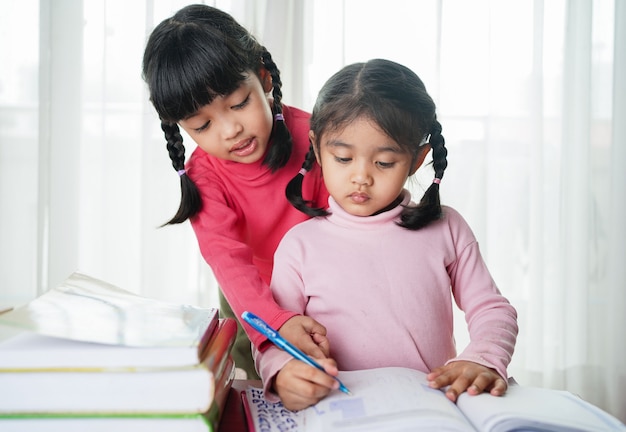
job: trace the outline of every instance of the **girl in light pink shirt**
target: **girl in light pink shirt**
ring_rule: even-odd
[[[289,186],[288,195],[294,205],[315,218],[301,223],[287,232],[276,251],[271,286],[275,299],[282,307],[311,317],[325,325],[330,343],[330,359],[320,359],[328,374],[318,370],[273,347],[255,354],[256,365],[270,399],[280,397],[287,408],[301,409],[315,403],[337,387],[336,370],[351,370],[393,366],[409,367],[426,372],[433,388],[447,387],[446,394],[453,402],[460,393],[503,395],[507,388],[507,367],[511,359],[518,331],[516,311],[498,290],[481,256],[476,238],[462,216],[452,208],[440,205],[439,186],[447,164],[447,152],[433,102],[420,79],[406,67],[387,60],[373,60],[348,66],[332,77],[322,88],[312,113],[310,137],[314,152],[310,152],[304,167],[308,168],[318,161],[330,196],[329,207],[310,205],[301,196],[302,173]],[[403,184],[421,165],[430,149],[433,153],[434,180],[418,204],[414,203]],[[464,311],[471,342],[461,353],[457,353],[453,333],[453,301]]]

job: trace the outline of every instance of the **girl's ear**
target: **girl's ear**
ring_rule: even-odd
[[[314,151],[316,160],[319,166],[320,165],[321,167],[321,162],[320,157],[317,146],[315,144],[315,136],[314,132],[311,129],[309,132],[309,140],[312,147]]]
[[[426,145],[423,145],[418,154],[414,164],[410,171],[409,176],[413,175],[419,168],[423,163],[425,159],[431,148],[429,144],[424,144]]]
[[[259,73],[261,82],[263,88],[265,93],[270,93],[273,89],[273,84],[271,75],[269,71],[263,66],[262,66]]]

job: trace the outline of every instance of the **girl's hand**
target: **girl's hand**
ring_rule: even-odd
[[[305,353],[311,357],[316,358],[327,358],[329,354],[329,342],[326,336],[326,328],[310,317],[300,315],[296,315],[288,320],[280,327],[279,332],[282,337],[286,339]]]
[[[495,396],[500,396],[504,394],[508,387],[507,383],[495,370],[473,362],[467,361],[454,361],[444,366],[433,369],[427,376],[430,387],[438,389],[443,387],[450,386],[446,391],[446,395],[449,400],[456,402],[457,397],[466,390],[469,395],[476,395],[486,391]]]
[[[290,361],[279,371],[274,380],[273,387],[274,391],[278,394],[284,406],[291,410],[301,410],[316,403],[325,397],[334,389],[339,388],[339,383],[331,376],[336,376],[338,372],[335,361],[331,359],[316,359],[320,365],[324,367],[327,373],[319,370],[296,359]]]

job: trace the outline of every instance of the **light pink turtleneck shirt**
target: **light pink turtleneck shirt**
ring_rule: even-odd
[[[337,361],[340,370],[352,370],[391,366],[403,366],[427,372],[452,360],[468,360],[496,369],[502,377],[506,378],[518,331],[516,310],[499,291],[484,262],[472,231],[459,213],[450,207],[443,207],[444,217],[417,231],[409,230],[395,225],[403,206],[375,216],[361,217],[348,214],[330,197],[329,202],[331,214],[328,218],[315,218],[299,224],[287,232],[276,250],[271,288],[278,303],[285,309],[310,316],[326,326],[331,347],[331,357]],[[276,347],[270,347],[262,353],[255,352],[257,367],[269,394],[271,380],[291,357]],[[453,300],[464,311],[471,341],[463,352],[457,355],[453,334]],[[410,195],[406,190],[403,204],[409,203]]]

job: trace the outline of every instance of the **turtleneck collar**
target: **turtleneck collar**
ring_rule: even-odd
[[[371,216],[356,216],[346,212],[334,199],[333,196],[329,197],[329,211],[331,214],[326,218],[331,222],[338,225],[350,228],[365,229],[375,229],[381,226],[389,223],[398,221],[401,213],[405,206],[411,202],[411,196],[409,191],[404,189],[402,193],[402,199],[400,204],[387,211]]]
[[[233,176],[249,181],[258,180],[266,176],[272,175],[269,167],[262,163],[265,157],[265,153],[259,160],[253,163],[249,164],[242,163],[216,158],[215,159],[218,164],[222,165],[224,169],[228,170]]]

